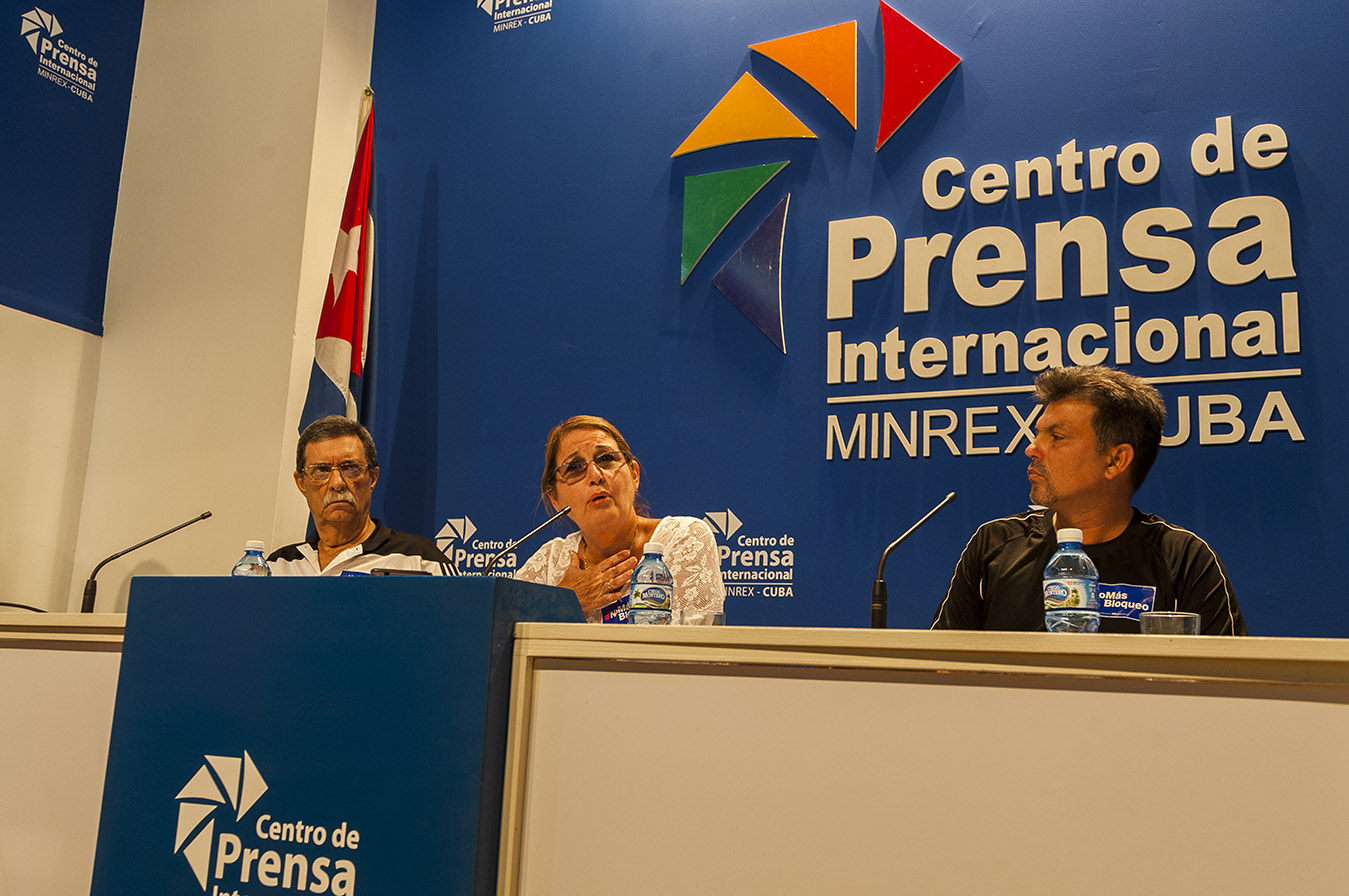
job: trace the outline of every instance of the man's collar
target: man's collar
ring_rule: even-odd
[[[365,549],[373,548],[383,543],[388,538],[391,531],[388,527],[384,526],[378,519],[372,518],[375,526],[370,535],[362,544]]]
[[[1033,505],[1031,509],[1040,511],[1038,519],[1038,525],[1043,537],[1052,542],[1057,542],[1057,532],[1054,511],[1048,508],[1043,508]],[[1108,544],[1123,535],[1125,531],[1137,524],[1142,517],[1142,513],[1136,506],[1130,506],[1130,517],[1123,530],[1106,541],[1100,542],[1093,542],[1090,544]]]
[[[387,538],[390,530],[377,519],[372,517],[371,521],[376,525],[370,534],[361,544],[363,548],[375,546]],[[312,518],[311,521],[311,530],[305,542],[317,552],[319,545],[317,530],[313,529]]]

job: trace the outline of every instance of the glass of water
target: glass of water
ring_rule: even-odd
[[[1175,611],[1145,611],[1140,614],[1140,629],[1143,634],[1198,635],[1200,630],[1200,617],[1198,613]]]

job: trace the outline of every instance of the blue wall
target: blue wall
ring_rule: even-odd
[[[866,626],[870,583],[881,548],[952,489],[960,498],[890,558],[891,626],[927,627],[959,552],[979,522],[1025,508],[1027,485],[1015,417],[1030,414],[1028,366],[984,372],[977,349],[967,372],[922,377],[906,353],[904,380],[829,384],[828,341],[879,346],[895,326],[906,344],[1009,331],[1025,346],[1036,329],[1101,325],[1110,363],[1161,382],[1173,439],[1135,503],[1206,536],[1226,562],[1254,634],[1349,636],[1349,613],[1320,557],[1344,521],[1345,474],[1334,458],[1347,433],[1331,396],[1345,376],[1341,284],[1346,280],[1343,75],[1338,37],[1348,16],[1340,6],[1240,2],[1226,5],[898,2],[893,7],[962,58],[962,63],[878,152],[875,147],[881,102],[883,39],[876,2],[754,0],[676,5],[553,0],[546,19],[503,30],[472,0],[433,5],[390,1],[378,8],[373,73],[378,115],[379,406],[374,424],[384,466],[376,510],[395,525],[441,534],[468,567],[547,516],[536,492],[544,437],[551,424],[574,413],[600,413],[621,427],[644,466],[643,490],[657,514],[725,514],[728,582],[754,589],[727,602],[734,623]],[[1145,183],[1126,183],[1111,164],[1100,188],[1069,192],[1057,178],[1050,196],[933,208],[922,197],[923,174],[935,159],[956,157],[967,172],[938,186],[967,185],[979,165],[1055,157],[1071,139],[1079,150],[1147,144],[1160,167]],[[785,194],[790,193],[781,288],[787,352],[783,354],[711,285],[717,271]],[[679,285],[684,176],[785,159],[791,163],[734,219],[684,285]],[[858,33],[858,130],[801,80],[747,46],[855,19]],[[818,140],[758,140],[672,158],[671,154],[745,70],[813,129]],[[826,318],[829,223],[874,216],[892,223],[901,247],[888,273],[856,284],[851,317]],[[1151,293],[1126,285],[1121,269],[1148,263],[1125,249],[1125,222],[1145,209],[1179,209],[1193,225],[1172,235],[1192,247],[1196,269],[1182,284]],[[1106,294],[1083,296],[1076,249],[1065,253],[1063,299],[1037,301],[1036,223],[1093,218],[1106,233]],[[973,230],[1006,227],[1026,251],[1024,286],[1005,304],[980,308],[952,277],[976,266],[954,248]],[[1239,253],[1227,268],[1269,263],[1272,271],[1236,285],[1207,266],[1212,247],[1257,223],[1210,229],[1212,212],[1264,196],[1267,242]],[[952,234],[952,252],[932,267],[929,311],[904,310],[904,239]],[[1191,142],[1230,115],[1236,143],[1234,171],[1201,177],[1191,165]],[[1184,358],[1184,317],[1214,313],[1224,322],[1226,357]],[[1126,363],[1113,334],[1124,307],[1133,333],[1177,327],[1179,347],[1150,362],[1134,341]],[[1277,125],[1289,144],[1282,163],[1258,169],[1242,160],[1242,136],[1258,125]],[[891,457],[870,457],[870,416],[890,413],[906,431],[916,418],[920,443],[913,458],[893,439]],[[1232,340],[1254,320],[1272,322],[1270,353],[1238,358]],[[792,538],[790,563],[741,553],[755,539],[780,552]],[[1273,268],[1280,244],[1291,242],[1291,271]],[[843,452],[860,413],[869,434]],[[839,399],[899,393],[906,397],[853,403]],[[923,419],[950,436],[922,438]]]

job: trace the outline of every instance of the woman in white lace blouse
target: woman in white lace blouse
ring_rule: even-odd
[[[645,506],[638,496],[641,468],[624,438],[612,424],[600,417],[582,415],[567,419],[549,431],[540,491],[556,510],[571,505],[569,517],[578,527],[578,532],[549,541],[528,559],[516,575],[520,579],[573,589],[588,620],[598,623],[603,608],[622,596],[646,544],[653,541],[664,546],[664,560],[674,579],[673,610],[676,621],[684,610],[722,610],[725,596],[716,542],[710,527],[703,520],[689,517],[650,518],[644,515]]]

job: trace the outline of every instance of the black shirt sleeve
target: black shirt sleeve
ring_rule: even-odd
[[[1219,558],[1208,544],[1196,536],[1186,544],[1176,566],[1176,586],[1180,610],[1200,613],[1201,619],[1200,633],[1206,635],[1249,635],[1228,575]]]
[[[975,630],[983,628],[984,612],[982,589],[986,548],[981,537],[985,531],[981,527],[970,540],[958,561],[947,591],[934,616],[931,629],[962,629]]]

